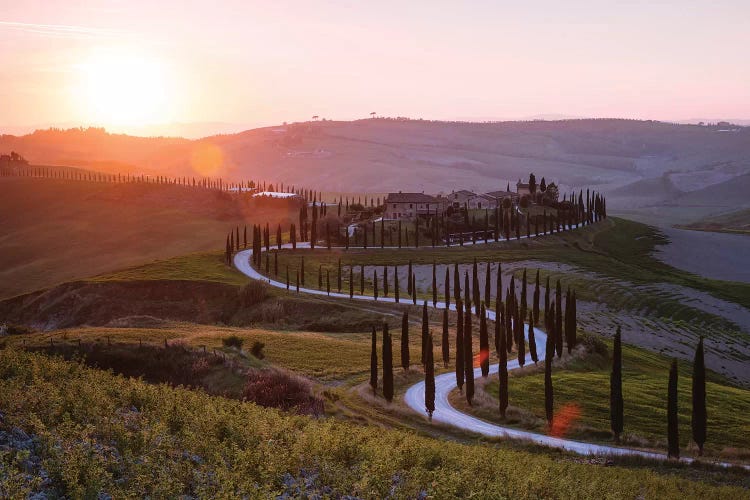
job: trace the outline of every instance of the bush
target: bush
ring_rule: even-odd
[[[234,347],[240,350],[245,340],[235,335],[230,336],[222,339],[222,344],[226,347]]]
[[[528,208],[530,200],[529,196],[527,195],[523,195],[520,199],[519,203],[522,208]]]
[[[261,360],[264,359],[265,355],[263,351],[265,344],[261,342],[257,341],[255,341],[252,346],[250,351],[253,356],[257,359]]]
[[[308,382],[303,379],[277,369],[255,369],[248,372],[248,380],[243,393],[244,398],[261,406],[278,408],[284,410],[294,410],[297,414],[318,415],[323,414],[324,406],[322,399],[315,397]]]
[[[239,291],[239,297],[241,306],[246,308],[262,302],[268,296],[268,288],[265,282],[257,281],[251,281],[251,282],[241,287]]]

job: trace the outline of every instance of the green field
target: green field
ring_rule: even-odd
[[[670,359],[632,346],[623,345],[623,390],[625,405],[625,427],[623,439],[627,445],[666,449],[666,394]],[[552,370],[556,412],[566,406],[575,406],[581,413],[570,431],[569,436],[588,440],[611,441],[609,413],[609,389],[610,361],[601,355],[591,355],[586,358],[565,364],[564,369]],[[707,384],[707,403],[709,419],[708,439],[705,450],[706,454],[731,459],[750,459],[750,420],[746,417],[750,411],[750,391],[731,386],[720,377],[709,372]],[[509,381],[509,398],[511,406],[520,409],[517,418],[543,433],[545,428],[544,389],[543,372],[528,374],[511,374]],[[690,423],[692,364],[679,363],[679,414],[681,447],[688,447],[691,437]],[[496,378],[485,386],[493,401],[497,400],[498,384]]]
[[[22,429],[38,443],[33,450],[50,479],[49,493],[75,498],[94,497],[104,492],[116,498],[149,496],[158,498],[188,495],[203,497],[274,497],[301,483],[307,495],[319,492],[331,496],[349,494],[367,498],[414,498],[422,492],[431,497],[607,498],[747,498],[748,491],[739,487],[717,486],[648,470],[586,465],[560,454],[545,455],[501,449],[485,445],[469,446],[417,436],[408,432],[353,425],[329,419],[302,418],[193,391],[118,377],[57,359],[5,349],[0,352],[0,405],[4,410],[4,425]],[[0,489],[5,497],[24,497],[41,487],[39,476],[23,474],[23,454],[3,452]]]

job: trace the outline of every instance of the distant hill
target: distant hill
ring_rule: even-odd
[[[608,192],[621,188],[609,203],[613,208],[670,202],[673,198],[750,172],[750,127],[728,132],[714,126],[686,125],[647,121],[595,119],[483,123],[380,119],[369,119],[349,122],[311,122],[249,130],[241,133],[191,140],[175,138],[145,138],[108,134],[102,130],[39,131],[27,136],[0,136],[0,151],[17,150],[33,163],[96,166],[98,170],[141,172],[184,176],[213,175],[235,180],[257,178],[304,185],[321,190],[346,192],[407,190],[433,192],[467,189],[486,191],[502,188],[531,173],[557,182],[563,191],[589,187]],[[200,160],[208,153],[220,167],[205,169]]]

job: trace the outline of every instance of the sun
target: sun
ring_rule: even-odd
[[[168,121],[170,108],[166,67],[157,60],[144,55],[120,50],[110,50],[92,54],[86,61],[79,65],[81,81],[78,90],[80,104],[86,108],[89,119],[95,123],[114,126],[133,125],[141,125]]]

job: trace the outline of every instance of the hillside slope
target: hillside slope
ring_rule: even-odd
[[[152,261],[198,251],[221,249],[227,232],[231,227],[268,220],[274,223],[285,220],[289,215],[286,211],[268,210],[251,212],[250,206],[225,193],[170,185],[118,184],[101,184],[85,182],[69,182],[50,179],[0,178],[0,227],[4,228],[0,236],[0,297],[6,297],[47,287],[62,282],[86,277]]]

